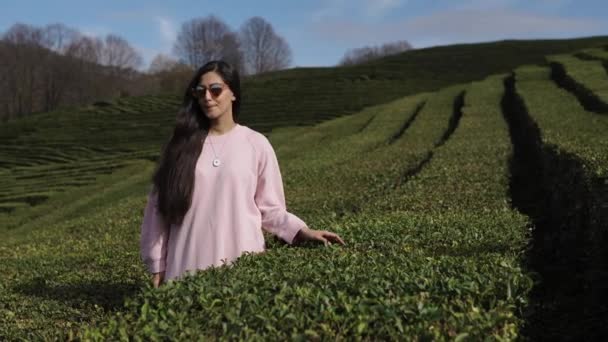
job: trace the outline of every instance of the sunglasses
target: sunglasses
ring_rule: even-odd
[[[192,88],[192,93],[194,97],[198,99],[203,98],[204,98],[207,90],[208,90],[213,98],[217,98],[222,92],[224,88],[224,85],[219,83],[213,83],[207,88],[201,85],[198,85],[194,88]]]

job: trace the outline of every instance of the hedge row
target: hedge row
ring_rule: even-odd
[[[512,123],[521,133],[514,141],[521,154],[516,175],[519,179],[520,187],[517,198],[518,206],[534,220],[536,227],[529,263],[541,274],[541,283],[535,292],[533,309],[535,313],[531,320],[535,327],[536,337],[550,338],[597,339],[608,333],[604,323],[607,318],[608,299],[605,290],[608,279],[608,254],[605,248],[608,238],[608,232],[605,224],[608,220],[608,143],[606,136],[608,117],[586,111],[575,97],[552,82],[549,69],[540,67],[522,67],[515,70],[515,77],[508,82],[512,99]]]
[[[425,190],[446,198],[462,196],[447,211],[440,202],[428,201],[428,211],[382,211],[381,203],[369,212],[337,218],[311,212],[303,216],[312,227],[331,229],[341,234],[348,246],[323,248],[316,245],[293,248],[271,241],[269,251],[261,255],[244,256],[228,267],[215,268],[189,276],[184,280],[170,283],[158,290],[149,288],[127,304],[126,311],[108,320],[103,326],[85,330],[84,337],[94,339],[134,338],[148,340],[197,338],[201,336],[260,340],[273,339],[399,339],[405,336],[417,336],[422,339],[477,338],[492,336],[499,339],[516,338],[522,321],[517,316],[525,302],[532,281],[520,268],[520,256],[526,240],[525,219],[508,208],[504,172],[510,145],[505,125],[500,115],[501,78],[493,78],[472,86],[468,108],[451,138],[438,146],[432,160],[406,185],[419,179],[435,179],[434,183],[408,193],[423,202]],[[453,170],[453,175],[468,178],[469,185],[498,190],[476,199],[479,203],[469,205],[477,198],[471,193],[454,193],[452,188],[442,188],[447,179],[431,176],[434,168]],[[455,96],[463,92],[461,88],[444,94],[444,127],[449,126]],[[397,155],[378,153],[380,165],[389,165],[384,156],[394,160]],[[288,187],[288,196],[297,196],[297,182]],[[489,198],[494,198],[489,210],[479,210]],[[347,175],[351,163],[345,163],[339,173]],[[472,167],[475,160],[481,161],[484,170]],[[468,139],[475,148],[462,150]],[[331,187],[326,193],[327,197],[336,196]],[[400,196],[406,196],[405,186],[400,186]],[[336,156],[343,154],[344,150],[333,150]],[[497,178],[504,181],[498,185],[493,184]],[[443,134],[434,134],[440,141]],[[286,180],[293,176],[285,173]]]
[[[574,94],[584,106],[589,111],[601,112],[608,113],[608,77],[601,61],[593,60],[583,60],[571,55],[555,55],[546,57],[550,63],[552,68],[552,77],[556,83]]]

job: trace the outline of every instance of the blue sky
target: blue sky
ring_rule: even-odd
[[[0,32],[4,32],[17,22],[39,26],[59,22],[87,34],[102,36],[108,33],[115,33],[125,38],[143,55],[146,66],[157,53],[171,54],[173,41],[182,23],[191,19],[214,14],[236,31],[249,17],[261,16],[271,23],[277,32],[287,40],[293,51],[293,66],[334,66],[348,49],[406,39],[416,48],[457,43],[488,41],[512,38],[518,39],[535,38],[565,38],[596,35],[608,35],[608,3],[604,0],[402,0],[252,0],[248,1],[226,0],[151,1],[137,0],[57,0],[53,1],[15,0],[1,0]]]

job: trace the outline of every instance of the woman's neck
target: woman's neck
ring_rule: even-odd
[[[236,124],[232,118],[229,118],[229,120],[219,121],[221,120],[211,121],[211,122],[209,130],[209,134],[212,135],[222,135],[228,132],[236,126]]]

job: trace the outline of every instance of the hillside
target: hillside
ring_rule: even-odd
[[[608,220],[608,143],[604,136],[608,125],[605,91],[608,87],[606,45],[590,45],[567,53],[553,50],[542,58],[476,78],[404,95],[310,127],[281,127],[268,133],[281,164],[289,210],[304,219],[312,228],[336,231],[348,244],[326,248],[311,244],[292,248],[267,235],[268,253],[240,258],[233,266],[208,270],[154,291],[138,255],[139,230],[155,153],[164,127],[141,112],[153,113],[166,99],[126,99],[112,106],[88,109],[89,115],[68,111],[74,118],[51,126],[46,142],[41,128],[20,140],[59,144],[51,155],[52,159],[41,162],[33,155],[23,164],[15,151],[4,173],[21,177],[3,183],[4,195],[55,187],[78,174],[92,177],[30,208],[15,209],[3,217],[7,228],[0,230],[0,263],[6,268],[0,276],[0,337],[29,339],[83,337],[96,340],[112,340],[132,336],[145,340],[174,338],[188,341],[199,335],[261,340],[308,339],[401,339],[412,336],[430,340],[547,338],[596,339],[606,335],[607,233],[602,223]],[[109,135],[79,132],[77,122],[98,112],[96,125]],[[72,135],[85,146],[108,146],[112,150],[76,149],[61,153]],[[113,136],[111,126],[131,114],[142,128],[133,136],[125,118]],[[94,168],[106,165],[111,169],[117,160],[124,164],[105,174],[96,173]],[[256,82],[271,82],[278,73],[261,76]],[[62,164],[68,166],[62,171],[44,169]],[[39,128],[52,120],[41,118]],[[5,135],[22,136],[6,129]]]
[[[244,81],[244,104],[241,123],[263,132],[290,125],[309,125],[358,111],[369,106],[385,103],[407,95],[436,90],[448,85],[479,80],[491,74],[506,72],[522,64],[547,64],[544,56],[608,44],[608,36],[565,40],[505,41],[491,43],[455,45],[414,50],[359,66],[332,68],[298,68],[255,76]],[[0,220],[7,227],[18,225],[23,221],[2,217],[2,212],[9,213],[23,208],[25,217],[29,209],[68,189],[94,183],[96,174],[111,172],[133,158],[155,159],[170,134],[179,99],[171,96],[143,96],[118,99],[111,103],[101,102],[87,107],[67,108],[14,121],[0,126]]]

